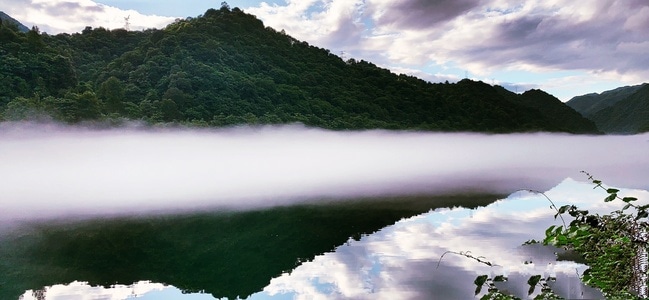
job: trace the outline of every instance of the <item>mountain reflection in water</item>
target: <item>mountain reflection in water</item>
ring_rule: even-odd
[[[373,233],[402,219],[421,214],[435,208],[456,206],[476,207],[490,203],[503,196],[493,195],[472,195],[468,196],[451,196],[368,199],[311,203],[248,211],[220,211],[189,214],[90,219],[85,221],[51,221],[24,225],[3,237],[0,233],[0,265],[11,272],[0,273],[0,299],[15,299],[26,290],[38,290],[45,286],[83,281],[92,286],[126,285],[145,280],[174,286],[186,292],[205,292],[217,297],[244,298],[263,289],[272,279],[321,254],[332,250],[350,239]]]
[[[587,266],[568,261],[557,261],[552,248],[535,245],[520,246],[523,242],[532,239],[542,239],[545,227],[561,222],[555,219],[544,196],[519,192],[480,209],[457,208],[439,209],[399,221],[378,231],[355,240],[350,238],[333,251],[319,255],[276,277],[262,290],[249,296],[248,299],[325,299],[338,298],[371,299],[474,299],[474,279],[479,275],[506,275],[510,280],[498,286],[503,290],[522,298],[527,298],[527,280],[531,275],[556,276],[558,280],[551,285],[556,294],[566,298],[577,299],[602,298],[601,293],[580,283],[578,276]],[[608,212],[619,207],[615,204],[601,201],[606,195],[602,190],[593,190],[590,184],[567,179],[546,193],[558,205],[571,203],[595,212]],[[161,299],[165,294],[168,299],[201,299],[209,296],[204,294],[183,295],[175,287],[143,282],[131,287],[134,292],[138,286],[142,299]],[[47,299],[64,299],[77,291],[88,291],[91,287],[76,283],[67,286],[61,285],[46,288]],[[124,285],[111,289],[101,289],[102,299],[124,299]],[[440,259],[446,251],[469,252],[496,265],[491,267],[461,256],[449,254]],[[649,200],[649,191],[623,190],[624,196],[634,196],[642,200]],[[273,261],[273,257],[267,257],[256,265],[241,266],[256,268]],[[34,291],[27,291],[22,299],[34,299]],[[208,264],[197,268],[214,266]]]

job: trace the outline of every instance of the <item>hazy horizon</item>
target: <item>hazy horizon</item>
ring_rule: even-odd
[[[49,124],[19,123],[0,123],[0,189],[2,210],[0,221],[66,217],[72,215],[94,215],[172,212],[212,209],[220,207],[247,209],[329,199],[425,194],[435,195],[476,192],[509,194],[519,189],[547,190],[568,177],[583,181],[588,180],[580,171],[588,171],[610,186],[649,189],[649,134],[630,136],[590,136],[546,133],[518,134],[439,133],[373,130],[367,131],[330,131],[297,125],[231,128],[227,129],[147,128],[96,129]]]

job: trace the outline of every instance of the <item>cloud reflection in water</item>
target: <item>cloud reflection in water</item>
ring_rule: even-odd
[[[575,299],[602,298],[598,291],[582,285],[577,276],[587,268],[583,265],[568,261],[557,261],[552,249],[541,245],[521,246],[524,241],[543,238],[543,230],[553,224],[560,224],[560,220],[554,220],[548,201],[541,195],[517,193],[506,199],[473,211],[460,208],[439,210],[401,221],[374,234],[338,247],[335,252],[324,254],[286,274],[272,280],[270,285],[252,298],[270,296],[290,295],[296,299],[319,299],[340,298],[367,299],[474,299],[473,282],[477,275],[486,274],[492,276],[503,274],[509,276],[509,281],[499,286],[521,298],[527,298],[527,280],[531,275],[556,276],[558,280],[552,285],[555,292],[566,298]],[[546,193],[558,205],[571,203],[595,212],[607,212],[620,207],[613,203],[605,203],[601,201],[606,195],[602,190],[592,190],[592,185],[568,179]],[[474,256],[479,256],[499,266],[490,267],[462,256],[446,254],[440,263],[440,258],[446,251],[469,252]],[[649,192],[625,190],[625,195],[633,195],[641,199],[649,199]]]

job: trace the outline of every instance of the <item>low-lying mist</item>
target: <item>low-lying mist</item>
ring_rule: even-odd
[[[297,126],[274,126],[215,130],[183,129],[95,129],[26,123],[2,123],[0,129],[0,221],[36,219],[76,215],[129,214],[190,211],[220,207],[244,209],[326,199],[418,194],[446,194],[476,192],[510,193],[518,189],[547,190],[567,177],[586,180],[579,170],[586,170],[610,185],[648,189],[649,185],[649,135],[623,136],[586,136],[547,134],[490,135],[467,133],[431,133],[386,131],[334,132]]]

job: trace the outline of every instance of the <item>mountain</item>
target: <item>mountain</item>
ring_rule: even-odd
[[[1,11],[0,12],[0,19],[1,23],[0,25],[7,25],[11,26],[12,25],[16,26],[19,31],[24,33],[29,31],[29,28],[24,25],[18,21],[12,18],[12,17]]]
[[[600,110],[590,117],[602,131],[609,133],[621,133],[628,134],[645,132],[649,132],[649,84],[643,84],[636,92],[620,101],[610,107]]]
[[[528,107],[538,110],[562,131],[580,133],[585,133],[597,131],[596,125],[591,121],[581,116],[580,113],[565,104],[557,98],[539,89],[535,89],[524,92],[519,99],[520,103]]]
[[[593,93],[574,97],[567,102],[566,104],[586,117],[589,117],[601,110],[614,105],[620,101],[630,96],[640,89],[643,85],[637,85],[633,86],[626,86],[603,92],[601,94]]]
[[[566,103],[573,108],[594,122],[599,129],[607,133],[616,133],[631,134],[649,131],[649,84],[645,83],[646,84],[622,87],[599,94],[591,94],[575,97]]]
[[[455,84],[427,82],[412,76],[394,74],[367,61],[351,59],[345,61],[328,50],[316,47],[266,26],[255,17],[235,8],[208,9],[203,16],[178,20],[161,30],[131,31],[88,27],[80,33],[51,36],[33,31],[18,33],[0,27],[0,50],[8,54],[0,57],[0,77],[4,84],[0,86],[0,112],[5,120],[32,118],[49,118],[70,123],[128,119],[141,120],[148,123],[177,123],[195,126],[230,126],[238,124],[277,124],[299,122],[312,126],[338,130],[376,128],[439,131],[524,132],[539,131],[585,133],[595,133],[596,129],[581,125],[582,117],[576,114],[555,115],[526,97],[504,92],[482,82],[463,80]],[[564,105],[551,101],[553,106]]]

